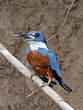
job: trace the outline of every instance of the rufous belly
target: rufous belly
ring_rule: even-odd
[[[28,59],[28,62],[32,65],[38,67],[48,67],[49,65],[49,59],[48,55],[43,55],[35,50],[33,51],[32,51],[27,55]]]
[[[49,59],[48,55],[43,55],[40,53],[36,51],[32,51],[27,55],[28,61],[32,66],[33,64],[33,67],[34,71],[38,73],[40,75],[44,75],[49,77],[49,79],[52,79],[53,76],[49,69],[48,70],[49,64]]]

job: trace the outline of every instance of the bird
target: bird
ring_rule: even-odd
[[[55,50],[51,50],[48,48],[45,36],[41,33],[43,32],[35,31],[31,31],[26,34],[22,33],[24,34],[17,34],[17,36],[20,36],[18,37],[28,42],[29,44],[29,48],[28,46],[26,50],[27,58],[27,59],[29,63],[32,67],[34,71],[35,72],[39,75],[42,80],[49,85],[52,83],[55,84],[59,83],[61,87],[65,89],[66,91],[71,92],[72,90],[73,89],[69,87],[62,78],[61,76],[61,72],[59,63],[56,55],[54,51]]]

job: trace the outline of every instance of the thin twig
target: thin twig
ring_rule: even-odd
[[[48,41],[52,39],[58,35],[59,35],[59,34],[62,30],[63,29],[66,22],[68,16],[73,5],[75,1],[76,0],[73,0],[70,6],[66,15],[64,19],[64,21],[61,26],[61,27],[57,33],[47,40]]]
[[[31,93],[27,96],[26,97],[28,98],[32,96],[33,95],[34,95],[40,91],[42,87],[48,86],[50,84],[46,83],[43,83],[45,84],[41,84],[43,85],[38,88],[38,89]]]
[[[34,95],[40,91],[41,90],[41,86],[40,88],[36,90],[25,97],[29,98],[33,95]]]

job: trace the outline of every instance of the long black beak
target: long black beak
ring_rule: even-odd
[[[20,39],[28,41],[34,41],[35,39],[36,38],[32,35],[24,34],[17,34],[14,36],[19,37],[21,38],[17,38],[15,39]]]

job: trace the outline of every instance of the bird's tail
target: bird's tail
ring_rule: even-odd
[[[55,75],[51,82],[52,82],[52,84],[56,85],[57,83],[58,82],[62,88],[63,87],[66,91],[71,92],[72,92],[72,89],[63,81],[65,80],[61,80],[63,79],[59,76],[57,75],[59,74],[55,74]],[[40,75],[39,77],[46,83],[48,82],[48,78],[44,76]],[[54,87],[52,85],[49,87]]]
[[[69,87],[64,81],[63,79],[62,81],[62,78],[56,74],[55,77],[58,82],[62,88],[63,87],[66,91],[71,92],[72,92],[72,88]]]
[[[69,87],[64,81],[65,80],[61,80],[61,82],[59,83],[63,88],[69,92],[72,92],[72,88]]]

